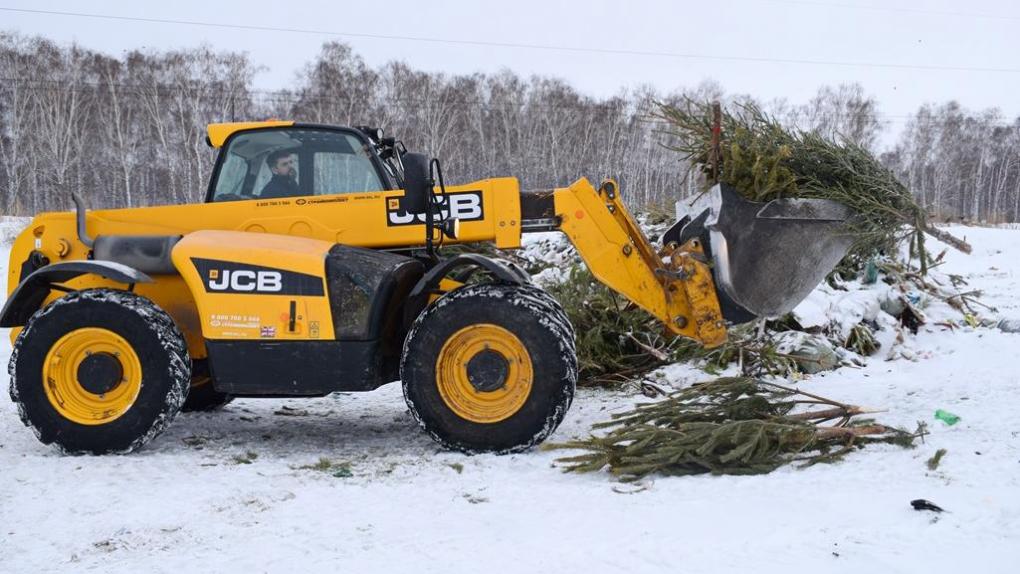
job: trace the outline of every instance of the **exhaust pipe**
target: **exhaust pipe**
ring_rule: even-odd
[[[72,192],[72,199],[76,208],[77,233],[79,241],[91,249],[94,244],[94,240],[87,235],[86,226],[86,208],[83,200],[78,193]]]

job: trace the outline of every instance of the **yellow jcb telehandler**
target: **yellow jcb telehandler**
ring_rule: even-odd
[[[851,214],[840,204],[819,200],[778,200],[765,205],[748,202],[726,187],[712,189],[709,206],[694,217],[684,217],[663,236],[663,245],[654,249],[628,212],[613,180],[594,187],[584,178],[565,188],[523,192],[515,178],[496,178],[446,187],[439,162],[413,152],[375,127],[350,128],[272,121],[209,125],[208,143],[219,150],[205,203],[91,211],[74,195],[75,212],[40,213],[14,242],[10,257],[9,296],[0,316],[0,327],[12,327],[11,393],[22,418],[42,442],[75,453],[130,452],[160,434],[182,409],[213,409],[236,397],[316,397],[339,391],[367,391],[400,379],[408,406],[423,428],[442,445],[464,451],[516,452],[543,441],[564,418],[573,397],[577,370],[573,329],[559,304],[517,267],[476,254],[441,255],[442,244],[488,242],[500,249],[519,248],[523,233],[556,230],[565,233],[595,277],[662,321],[669,331],[713,347],[725,341],[727,324],[789,312],[844,255],[849,239],[842,226]]]

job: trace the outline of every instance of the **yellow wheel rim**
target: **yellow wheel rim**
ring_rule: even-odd
[[[43,367],[43,382],[47,398],[55,410],[64,418],[83,425],[99,425],[108,423],[120,417],[132,407],[141,389],[142,369],[138,356],[127,341],[112,331],[101,328],[80,328],[65,334],[52,346],[45,359]],[[90,372],[88,364],[83,368],[85,361],[104,363],[103,379],[97,382],[90,373],[87,380],[79,380]]]
[[[533,368],[529,353],[519,338],[508,330],[497,325],[485,323],[468,326],[454,333],[444,344],[439,354],[436,365],[436,379],[439,392],[446,405],[461,418],[478,423],[495,423],[511,417],[524,405],[530,395],[533,379]],[[484,390],[480,390],[477,373],[474,384],[469,373],[469,365],[483,355],[487,358],[494,356],[499,365],[497,380],[487,380]]]

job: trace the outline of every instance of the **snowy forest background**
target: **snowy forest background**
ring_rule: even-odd
[[[607,99],[590,98],[554,77],[523,77],[507,71],[496,74],[451,75],[418,71],[398,62],[372,69],[344,43],[326,42],[316,59],[306,64],[286,91],[253,90],[253,79],[260,68],[243,53],[219,52],[205,48],[163,52],[132,52],[118,58],[79,47],[57,45],[42,38],[0,32],[0,215],[28,215],[41,210],[69,210],[71,190],[83,193],[92,208],[203,201],[215,152],[205,144],[205,127],[208,122],[276,118],[322,123],[381,126],[412,149],[441,157],[449,183],[495,176],[518,176],[527,190],[566,184],[579,177],[617,177],[631,206],[667,205],[696,190],[677,154],[664,147],[667,126],[649,117],[656,101],[669,102],[686,96],[734,102],[750,100],[753,96],[725,94],[711,81],[666,95],[649,88],[630,89]],[[908,185],[935,218],[981,222],[1020,221],[1020,118],[1005,119],[997,109],[970,111],[953,102],[926,104],[909,117],[883,116],[878,103],[858,85],[822,86],[810,102],[797,106],[784,101],[757,102],[781,120],[799,128],[846,136],[872,149]]]

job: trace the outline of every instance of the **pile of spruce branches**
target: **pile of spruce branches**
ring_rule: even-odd
[[[644,373],[666,364],[695,358],[705,353],[693,340],[668,335],[658,320],[623,297],[602,284],[584,266],[571,266],[568,276],[564,281],[547,286],[548,292],[561,303],[576,332],[576,346],[580,380],[582,385],[616,385],[633,379]]]
[[[752,376],[788,376],[804,371],[803,362],[811,360],[801,355],[780,352],[775,334],[791,330],[802,331],[802,327],[790,316],[768,321],[760,332],[758,322],[730,327],[726,343],[708,350],[693,340],[669,334],[657,319],[602,284],[583,266],[573,265],[563,281],[550,284],[545,287],[561,304],[575,330],[580,384],[586,386],[617,386],[639,380],[647,373],[665,365],[681,362],[692,363],[710,374],[717,374],[733,364],[739,365],[741,374]],[[869,327],[860,324],[846,341],[839,341],[840,346],[863,355],[874,354],[878,345]]]
[[[633,410],[613,415],[612,420],[594,425],[596,429],[611,429],[607,434],[547,447],[554,449],[577,449],[585,453],[557,460],[569,472],[591,472],[606,469],[623,481],[635,481],[651,474],[670,476],[700,474],[764,474],[790,463],[805,465],[836,461],[852,450],[874,443],[887,443],[909,447],[925,433],[922,423],[914,433],[858,418],[872,411],[838,402],[797,389],[748,377],[724,377],[678,391],[657,402],[637,405]]]
[[[563,281],[547,285],[546,289],[560,302],[575,329],[580,384],[586,386],[617,386],[639,380],[647,373],[665,365],[681,362],[692,363],[710,374],[717,374],[731,365],[738,365],[742,374],[750,376],[790,376],[804,371],[804,362],[811,359],[802,355],[781,352],[774,335],[787,331],[803,331],[791,316],[768,321],[760,331],[758,322],[730,327],[727,341],[718,347],[707,349],[691,339],[670,335],[657,319],[599,282],[585,267],[574,265]],[[846,340],[838,342],[840,346],[862,355],[872,355],[877,349],[877,343],[869,327],[861,323]]]
[[[730,110],[719,109],[719,135],[713,134],[716,121],[712,102],[686,99],[676,105],[659,104],[656,116],[669,124],[670,148],[678,152],[704,175],[705,190],[718,183],[729,184],[750,200],[764,202],[783,197],[821,198],[839,201],[856,212],[851,227],[855,242],[844,262],[844,268],[858,269],[878,253],[889,253],[904,240],[909,240],[924,273],[929,258],[924,245],[924,234],[930,234],[966,252],[971,250],[966,243],[929,224],[924,208],[917,203],[905,185],[868,150],[847,139],[832,140],[811,132],[788,128],[752,103],[735,103]]]

